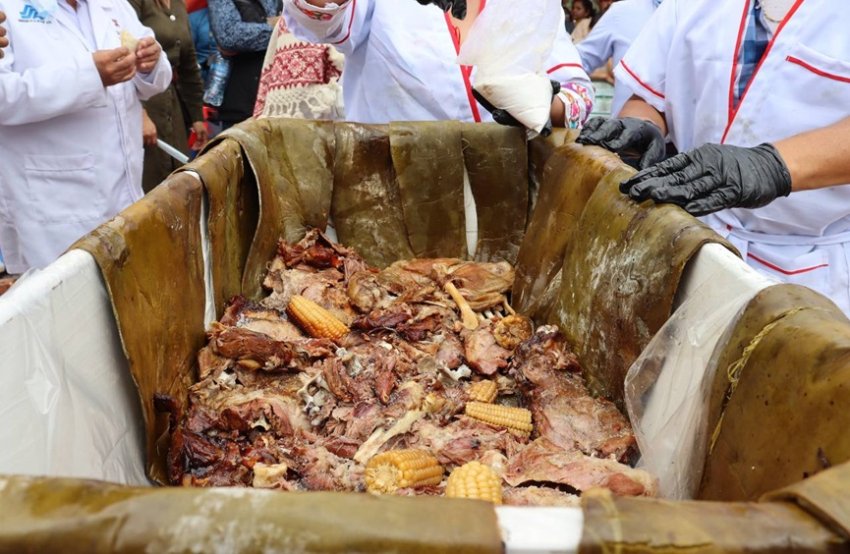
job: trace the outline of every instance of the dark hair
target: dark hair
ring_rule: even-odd
[[[592,0],[574,0],[574,3],[577,2],[581,3],[589,14],[591,18],[595,17],[596,13],[596,9],[594,5]]]

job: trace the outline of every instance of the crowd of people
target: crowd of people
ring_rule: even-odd
[[[46,265],[75,240],[152,189],[180,164],[159,148],[164,141],[191,156],[215,133],[251,117],[302,117],[384,123],[395,120],[454,120],[517,125],[524,100],[502,105],[475,89],[475,70],[455,62],[487,0],[187,0],[0,0],[0,251],[11,274]],[[641,171],[621,187],[632,199],[679,204],[729,238],[751,265],[778,278],[819,289],[850,313],[850,186],[850,151],[850,41],[846,13],[801,0],[565,0],[563,20],[541,74],[551,81],[552,99],[543,104],[552,125],[583,129],[577,142],[611,149]],[[614,85],[611,118],[592,118],[594,91],[605,83]],[[540,74],[515,85],[532,88]]]

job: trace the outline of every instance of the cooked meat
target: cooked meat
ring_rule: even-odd
[[[528,483],[550,483],[566,485],[580,492],[595,487],[604,487],[619,495],[626,496],[654,496],[657,492],[657,481],[646,472],[629,467],[614,460],[592,457],[575,450],[567,451],[545,438],[539,438],[510,458],[508,469],[504,479],[510,486],[517,486]]]
[[[537,506],[560,507],[580,507],[580,496],[559,490],[554,488],[534,486],[525,486],[521,487],[504,487],[503,492],[503,504],[511,506]]]
[[[325,339],[298,339],[287,341],[276,340],[265,334],[238,327],[226,327],[215,323],[210,334],[213,352],[219,356],[235,360],[244,368],[271,371],[284,369],[301,370],[315,361],[333,355],[336,349],[332,341]]]
[[[211,376],[216,376],[229,367],[232,361],[228,358],[219,355],[215,353],[210,345],[206,345],[199,351],[197,359],[200,379],[205,379]]]
[[[624,459],[637,444],[630,425],[614,404],[606,400],[592,397],[577,372],[581,370],[576,358],[568,349],[562,334],[553,327],[541,327],[534,336],[519,347],[511,367],[518,375],[533,415],[533,423],[539,434],[566,450],[578,449],[585,454]]]
[[[280,242],[263,284],[270,293],[257,303],[237,296],[227,305],[220,321],[211,325],[208,344],[198,352],[199,381],[191,387],[184,405],[169,396],[156,395],[156,410],[169,414],[171,442],[167,460],[170,481],[187,486],[247,486],[285,491],[364,491],[364,467],[376,454],[412,447],[431,452],[448,471],[473,460],[488,465],[505,481],[504,500],[509,505],[576,505],[579,492],[593,486],[607,487],[619,495],[652,495],[656,485],[650,476],[620,463],[634,448],[634,437],[625,417],[608,401],[591,397],[584,383],[579,363],[556,327],[541,327],[535,334],[530,319],[513,314],[506,296],[514,280],[514,270],[506,263],[475,263],[456,259],[404,260],[380,271],[369,267],[356,253],[335,243],[316,230],[297,243]],[[494,383],[499,396],[480,396],[505,406],[530,409],[535,427],[532,436],[519,438],[506,429],[465,416],[473,371]],[[337,341],[307,338],[286,316],[287,305],[296,293],[316,302],[348,325],[351,331]],[[445,482],[435,486],[397,491],[397,495],[444,495]]]
[[[496,374],[500,370],[508,366],[508,361],[512,353],[498,345],[492,331],[492,326],[483,324],[473,331],[464,331],[464,349],[465,357],[470,367],[474,369],[479,373],[487,376]]]
[[[256,365],[255,369],[264,369],[271,370],[287,366],[292,361],[293,355],[291,344],[275,340],[266,335],[245,329],[234,327],[227,327],[220,325],[214,325],[210,334],[213,352],[221,357],[248,362],[252,361]],[[248,363],[242,364],[247,367]]]
[[[190,406],[187,416],[186,428],[193,432],[200,433],[212,430],[245,434],[254,429],[273,430],[278,437],[286,437],[298,435],[311,430],[311,425],[302,408],[295,392],[296,383],[288,380],[269,388],[251,390],[240,386],[231,388],[194,386],[190,391]]]
[[[352,327],[363,331],[371,331],[377,329],[393,329],[413,318],[413,314],[411,308],[407,305],[403,303],[395,303],[390,308],[376,309],[358,318],[353,322]]]
[[[490,263],[480,263],[464,262],[448,268],[448,278],[452,280],[474,311],[480,311],[500,306],[507,302],[505,294],[513,285],[515,274],[513,267],[506,262]]]
[[[467,462],[480,459],[485,453],[495,450],[505,451],[509,444],[517,440],[505,430],[500,430],[471,420],[467,417],[444,426],[440,426],[428,421],[421,422],[414,428],[413,433],[414,438],[410,440],[411,447],[422,448],[434,454],[441,463],[446,466],[462,465]]]
[[[296,447],[293,452],[297,461],[294,469],[301,476],[300,483],[306,490],[317,491],[364,491],[363,476],[363,468],[350,459],[335,455],[323,446],[308,446],[306,447]]]
[[[464,346],[460,339],[453,333],[444,333],[433,338],[439,342],[439,348],[436,354],[437,361],[450,369],[456,369],[464,362]]]
[[[245,319],[239,322],[238,327],[242,328],[258,333],[264,334],[277,341],[288,341],[306,338],[299,328],[289,321],[278,315],[276,319],[266,318],[255,318]]]

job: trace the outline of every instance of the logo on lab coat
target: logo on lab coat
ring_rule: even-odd
[[[19,22],[46,22],[46,17],[40,13],[38,9],[31,4],[25,4],[19,15]]]

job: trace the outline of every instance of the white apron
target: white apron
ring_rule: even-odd
[[[35,8],[25,0],[0,0],[11,42],[0,62],[0,245],[9,273],[19,273],[49,264],[73,242],[142,196],[141,177],[143,156],[140,99],[146,99],[166,89],[171,80],[171,68],[164,53],[154,70],[147,76],[137,75],[132,81],[104,89],[92,58],[92,51],[69,14],[58,8],[52,18],[41,18]],[[120,31],[126,29],[137,37],[154,36],[150,29],[142,26],[131,6],[124,0],[88,0],[92,26],[99,50],[120,47]]]
[[[742,43],[742,19],[748,17],[752,0],[665,0],[616,70],[616,76],[657,109],[665,113],[672,142],[683,152],[707,143],[721,143],[748,146],[771,142],[830,125],[850,116],[850,12],[837,0],[797,0],[774,34],[764,58],[736,110],[732,105],[731,96],[737,55]],[[729,238],[745,253],[749,265],[784,281],[801,283],[827,295],[850,314],[850,292],[846,254],[850,228],[850,185],[797,193],[755,210],[728,209],[703,219]]]

